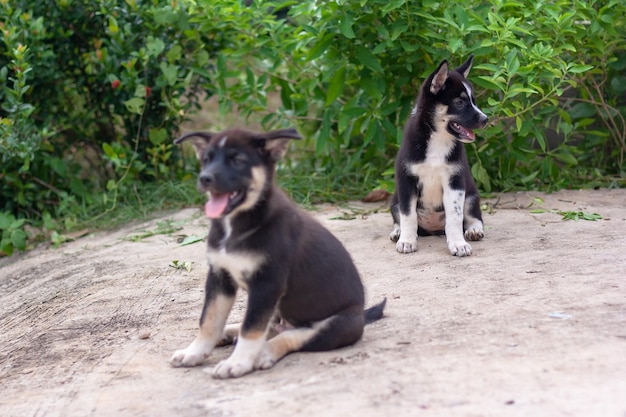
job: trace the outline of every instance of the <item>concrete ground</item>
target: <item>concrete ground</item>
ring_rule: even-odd
[[[202,368],[174,369],[166,362],[170,355],[193,340],[203,299],[203,286],[207,269],[204,242],[183,246],[178,243],[185,236],[205,234],[207,222],[198,208],[169,213],[154,221],[90,235],[57,248],[41,248],[0,262],[0,415],[4,417],[83,416],[258,416],[537,416],[626,417],[626,190],[564,191],[549,195],[538,193],[504,194],[497,200],[485,200],[486,238],[473,244],[474,255],[464,258],[451,257],[443,237],[420,238],[416,254],[398,254],[387,236],[391,230],[390,214],[379,204],[356,203],[350,207],[322,207],[312,213],[346,245],[363,277],[369,306],[387,296],[385,318],[366,327],[363,339],[353,346],[329,352],[290,354],[271,369],[232,380],[214,380]],[[601,221],[565,220],[556,211],[601,214]],[[156,232],[158,223],[181,227],[175,232],[131,240],[142,232]],[[204,366],[209,369],[232,352],[232,347],[217,348]],[[246,304],[240,296],[229,321],[240,321]],[[171,266],[173,261],[190,266],[190,270]]]

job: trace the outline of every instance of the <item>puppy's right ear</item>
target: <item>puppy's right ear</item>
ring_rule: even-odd
[[[434,72],[430,87],[430,93],[435,94],[442,90],[448,77],[448,64],[445,59]]]
[[[174,144],[179,144],[189,140],[191,140],[191,142],[194,147],[198,160],[200,161],[210,141],[214,134],[209,132],[196,131],[194,132],[189,132],[174,140]]]
[[[271,159],[276,162],[284,156],[287,150],[289,140],[293,139],[298,140],[303,138],[296,129],[292,128],[287,129],[282,129],[259,134],[252,138],[257,142],[257,144],[262,146],[264,152],[270,155]]]

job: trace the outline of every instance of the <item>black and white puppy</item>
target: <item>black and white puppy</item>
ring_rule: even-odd
[[[397,251],[401,253],[410,253],[417,250],[417,235],[445,234],[451,255],[462,256],[471,255],[472,249],[465,239],[475,241],[484,238],[483,224],[478,191],[471,174],[463,143],[473,142],[476,138],[473,129],[482,128],[487,122],[487,116],[476,106],[472,85],[467,79],[473,60],[472,56],[457,69],[449,71],[447,61],[443,61],[422,85],[415,106],[405,127],[403,140],[396,159],[395,172],[396,189],[391,204],[394,227],[389,238],[395,242]]]
[[[385,301],[364,311],[364,289],[358,273],[347,251],[333,235],[305,212],[299,209],[273,182],[276,162],[285,154],[290,139],[302,139],[295,129],[282,129],[261,134],[239,129],[231,129],[220,133],[190,132],[175,140],[175,144],[191,140],[201,164],[198,185],[200,191],[209,195],[204,212],[211,220],[208,242],[209,271],[206,283],[205,299],[197,338],[185,349],[176,351],[170,359],[172,366],[195,366],[204,362],[216,345],[236,341],[235,349],[229,358],[217,364],[212,372],[215,378],[239,377],[256,369],[268,369],[289,352],[330,350],[355,343],[361,338],[364,324],[382,318]],[[247,307],[242,325],[224,326],[239,288],[248,291]],[[270,339],[270,332],[279,326],[283,330]]]

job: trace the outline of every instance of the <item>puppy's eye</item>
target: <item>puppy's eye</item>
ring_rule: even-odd
[[[464,100],[460,98],[455,98],[453,102],[453,105],[458,108],[461,108],[465,106],[465,100]]]
[[[215,153],[211,148],[210,150],[206,151],[202,162],[204,163],[208,163],[212,161],[214,159]]]
[[[236,167],[240,167],[244,166],[247,162],[247,157],[245,154],[241,153],[235,153],[231,155],[230,156],[230,160],[232,164]]]

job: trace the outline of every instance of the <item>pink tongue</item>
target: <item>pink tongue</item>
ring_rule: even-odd
[[[221,216],[226,208],[228,204],[228,194],[219,195],[212,193],[209,200],[205,205],[205,213],[208,218],[217,218]]]

